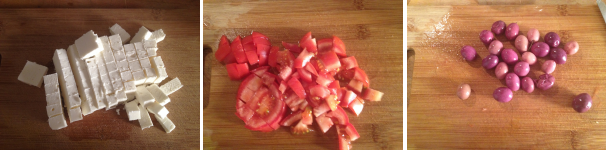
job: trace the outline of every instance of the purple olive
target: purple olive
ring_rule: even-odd
[[[511,41],[515,40],[519,33],[519,25],[518,27],[517,23],[512,23],[508,25],[505,32],[506,38],[510,41]]]
[[[491,54],[489,55],[485,58],[482,60],[482,64],[485,69],[492,69],[498,64],[499,60],[498,56]]]
[[[515,64],[518,60],[519,59],[518,54],[512,49],[506,48],[502,50],[501,55],[501,59],[508,64],[511,65]]]
[[[554,85],[555,81],[555,79],[552,75],[548,74],[544,74],[540,76],[539,77],[539,78],[535,80],[535,86],[540,89],[542,90],[546,90],[550,88]]]
[[[556,68],[556,64],[555,61],[551,60],[548,60],[544,62],[541,69],[543,69],[541,70],[547,74],[550,74],[554,72]]]
[[[522,54],[521,62],[522,61],[526,62],[530,65],[534,65],[535,64],[537,59],[535,55],[531,52],[526,52]]]
[[[501,62],[496,66],[495,73],[496,77],[499,79],[504,79],[506,74],[508,73],[508,67],[506,63],[505,62]]]
[[[509,88],[513,91],[518,91],[520,88],[520,80],[519,76],[518,76],[514,73],[508,73],[505,78],[505,82],[508,88]]]
[[[526,91],[528,93],[532,93],[534,90],[535,85],[533,84],[535,84],[533,80],[529,77],[525,77],[523,78],[522,78],[521,82],[521,86],[520,86],[522,90]]]
[[[566,62],[567,58],[567,52],[561,48],[557,47],[550,49],[550,55],[551,59],[555,61],[558,64],[564,64]]]
[[[539,41],[540,35],[539,31],[537,29],[533,28],[531,28],[528,32],[527,37],[530,42],[535,42]]]
[[[522,61],[521,61],[517,63],[516,64],[514,67],[514,73],[519,76],[525,76],[529,73],[530,69],[529,63]]]
[[[469,46],[465,46],[461,49],[461,53],[465,60],[466,59],[468,61],[472,61],[476,56],[476,51],[473,47]]]
[[[560,38],[558,34],[554,32],[550,32],[545,35],[544,40],[549,46],[554,47],[558,47],[560,43]]]
[[[480,34],[479,36],[480,40],[484,43],[485,46],[488,46],[495,38],[492,32],[491,32],[487,30],[483,30]]]
[[[496,35],[500,35],[504,33],[506,25],[506,23],[501,20],[494,22],[492,26],[491,31]]]
[[[519,35],[515,40],[515,48],[522,53],[528,51],[528,45],[529,43],[527,37],[523,35]]]
[[[592,104],[592,99],[590,95],[586,93],[582,93],[575,97],[572,104],[574,110],[580,113],[586,112],[587,111],[591,108]]]
[[[493,40],[490,44],[488,48],[490,54],[499,55],[500,55],[502,48],[503,50],[503,45],[501,41],[494,39],[496,40]]]
[[[512,99],[513,95],[513,93],[510,88],[504,87],[498,87],[493,93],[493,95],[494,99],[500,102],[504,103],[508,102]]]
[[[549,52],[550,48],[548,44],[543,42],[535,42],[531,47],[531,52],[537,57],[546,57]]]

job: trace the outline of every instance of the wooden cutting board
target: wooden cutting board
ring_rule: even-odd
[[[408,148],[415,149],[603,149],[606,138],[606,109],[601,104],[606,96],[604,89],[606,66],[606,53],[603,49],[606,45],[606,25],[596,4],[592,5],[510,5],[488,6],[481,5],[467,6],[408,6],[407,27],[408,48],[414,49],[414,68],[412,74],[412,86],[408,111]],[[559,34],[562,42],[561,47],[568,42],[574,40],[579,43],[580,49],[577,54],[569,56],[566,63],[557,67],[553,75],[556,79],[555,85],[550,89],[543,91],[536,89],[531,93],[520,91],[515,92],[512,101],[505,103],[498,102],[491,97],[494,89],[506,86],[495,77],[494,70],[486,70],[481,67],[481,59],[490,54],[479,40],[479,33],[483,30],[490,30],[492,23],[501,19],[507,23],[517,22],[520,27],[521,34],[526,35],[530,28],[538,29],[543,37],[547,32],[555,32]],[[593,98],[593,107],[587,113],[577,113],[572,108],[572,101],[575,96],[582,93],[589,93]],[[471,62],[464,61],[460,54],[460,48],[466,45],[474,46],[480,58]],[[463,83],[469,84],[473,90],[469,100],[461,100],[456,97],[457,86]],[[541,75],[540,66],[546,59],[541,58],[536,65],[531,66],[530,78],[536,78]],[[503,42],[506,48],[514,48],[510,42]],[[498,36],[499,41],[507,41],[503,36]]]
[[[200,84],[199,71],[200,52],[199,33],[199,13],[197,9],[188,10],[184,9],[0,9],[0,136],[0,144],[4,147],[30,149],[66,149],[70,148],[83,149],[180,149],[199,148],[199,124]],[[133,37],[139,27],[144,26],[151,30],[163,29],[167,35],[164,41],[158,43],[158,55],[162,57],[167,69],[168,77],[162,84],[176,77],[180,79],[184,87],[170,96],[172,102],[166,105],[169,112],[168,116],[177,127],[168,135],[158,122],[153,119],[154,126],[142,131],[138,121],[128,121],[127,115],[122,106],[117,107],[121,109],[119,115],[115,109],[106,111],[101,109],[85,117],[80,121],[68,123],[68,127],[60,130],[51,130],[47,121],[45,95],[44,89],[28,85],[16,80],[27,60],[43,65],[49,68],[48,74],[56,72],[52,60],[55,49],[66,48],[87,31],[92,30],[100,36],[109,34],[109,27],[118,22]]]
[[[352,143],[354,149],[400,149],[403,145],[402,113],[403,109],[403,77],[403,50],[403,30],[402,1],[317,1],[262,1],[235,3],[219,1],[204,1],[203,13],[204,28],[204,45],[209,47],[216,51],[220,36],[225,34],[232,41],[237,35],[248,36],[253,31],[257,31],[267,35],[273,45],[281,45],[281,41],[296,43],[306,32],[311,31],[314,37],[318,39],[327,38],[333,35],[340,37],[347,47],[347,54],[356,57],[360,67],[366,71],[370,80],[370,86],[385,93],[381,102],[367,102],[359,118],[348,112],[350,122],[355,126],[361,137]],[[317,131],[302,135],[294,135],[290,133],[290,127],[282,127],[275,131],[267,133],[248,130],[243,122],[235,115],[236,95],[240,81],[230,81],[224,66],[215,60],[213,52],[206,57],[207,63],[212,63],[209,103],[203,111],[204,131],[204,149],[337,149],[338,143],[335,129],[331,129],[324,135],[315,124],[311,127]]]

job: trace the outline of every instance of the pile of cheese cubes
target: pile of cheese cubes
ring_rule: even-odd
[[[28,84],[40,87],[43,80],[46,95],[48,120],[51,129],[56,130],[67,127],[67,123],[63,113],[61,98],[62,97],[70,122],[82,120],[85,116],[102,109],[109,110],[123,103],[130,121],[138,120],[143,129],[153,126],[149,113],[150,111],[168,134],[176,127],[167,116],[169,112],[165,107],[170,101],[168,96],[182,87],[180,80],[175,78],[161,86],[156,85],[168,77],[161,56],[156,56],[157,44],[166,37],[162,29],[151,32],[143,26],[132,38],[120,25],[116,24],[109,28],[112,35],[99,37],[91,30],[76,40],[74,44],[69,46],[67,50],[58,48],[53,55],[53,63],[57,73],[45,75],[47,71],[47,67],[28,61],[18,79]]]

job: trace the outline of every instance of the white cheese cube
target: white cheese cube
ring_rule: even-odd
[[[121,76],[119,71],[112,71],[114,72],[110,72],[109,75],[111,81],[113,86],[114,90],[120,90],[124,89],[119,87],[124,87],[122,86],[114,84],[117,83],[122,83],[122,81]]]
[[[79,59],[85,59],[94,56],[98,53],[103,50],[102,42],[101,41],[95,33],[91,30],[90,31],[86,33],[75,41],[75,45],[79,55]]]
[[[143,43],[144,48],[148,49],[149,48],[158,48],[157,45],[157,44],[156,40],[145,40]]]
[[[168,117],[160,118],[159,115],[154,115],[156,119],[161,125],[164,129],[166,133],[170,133],[171,131],[175,129],[176,126],[173,123]]]
[[[125,108],[128,115],[129,121],[137,120],[141,119],[141,116],[140,111],[138,105],[138,101],[132,101],[125,104]]]
[[[104,92],[106,95],[109,94],[113,94],[115,90],[114,90],[112,86],[111,81],[109,78],[109,75],[102,75],[101,77],[102,83],[103,81]]]
[[[104,97],[101,99],[96,99],[99,101],[97,102],[99,106],[97,109],[100,110],[104,108],[106,108],[106,104],[107,100],[106,97],[107,99],[107,95],[101,95]]]
[[[144,105],[142,106],[147,106],[147,105],[152,103],[156,101],[155,100],[149,91],[144,87],[146,86],[138,86],[137,89],[136,93],[136,97],[140,104]]]
[[[146,48],[147,52],[149,57],[156,56],[157,56],[157,53],[156,52],[158,48]]]
[[[120,73],[122,78],[122,81],[125,82],[130,81],[134,81],[134,79],[131,71],[130,70],[128,71],[122,72]]]
[[[80,107],[75,107],[77,108],[72,108],[68,110],[68,115],[70,119],[70,123],[72,123],[76,121],[82,120],[83,118],[82,113]]]
[[[140,30],[134,35],[136,36],[133,36],[130,42],[130,43],[141,42],[145,40],[151,39],[149,38],[153,35],[152,34],[148,29],[143,26],[142,27],[138,29]]]
[[[150,39],[154,39],[156,42],[160,42],[164,40],[165,36],[166,36],[162,29],[158,29],[160,30],[157,30],[153,32],[152,31],[152,35]]]
[[[149,59],[145,58],[146,59],[140,59],[139,61],[141,65],[142,68],[150,68],[152,67],[151,63]]]
[[[136,92],[137,88],[136,87],[135,81],[133,80],[129,81],[124,82],[124,85],[125,91],[127,94],[128,96],[128,93],[132,93]]]
[[[122,72],[130,70],[129,66],[129,62],[125,60],[121,60],[123,61],[118,61],[116,65],[117,66],[119,71]]]
[[[104,65],[102,66],[106,68],[104,70],[108,73],[104,73],[106,74],[110,73],[108,72],[119,71],[119,69],[117,63],[118,62],[109,62]]]
[[[61,98],[60,93],[53,93],[48,95],[47,94],[46,99],[47,105],[50,105],[57,104],[61,105]]]
[[[179,78],[175,78],[170,81],[166,83],[159,87],[166,95],[169,95],[173,93],[183,87],[183,86],[180,81]]]
[[[146,77],[145,83],[150,84],[154,82],[157,78],[157,76],[154,70],[155,69],[149,68],[144,68],[145,73]]]
[[[105,62],[115,62],[115,57],[114,59],[113,53],[110,46],[108,37],[106,36],[102,36],[104,37],[100,37],[100,38],[102,42],[104,50],[100,53],[103,53],[103,58]]]
[[[67,124],[64,115],[57,115],[53,117],[51,117],[48,119],[49,125],[50,126],[52,130],[58,130],[67,127]]]
[[[129,33],[124,30],[120,25],[116,24],[113,25],[113,26],[109,28],[112,35],[116,35],[116,34],[120,36],[121,40],[123,43],[127,42],[130,38],[131,37]]]
[[[71,69],[66,49],[57,49],[53,56],[53,62],[58,76],[62,95],[64,99],[66,107],[71,108],[75,107],[80,106],[81,102],[80,98],[78,96],[78,92],[74,78]]]
[[[146,78],[144,70],[137,70],[139,71],[134,71],[132,72],[134,80],[136,85],[140,85],[144,83],[145,83]]]
[[[116,107],[118,103],[118,102],[115,95],[113,94],[109,95],[106,95],[107,102],[106,106],[106,110],[112,109]]]
[[[118,35],[111,35],[113,36],[109,36],[110,48],[111,46],[112,51],[123,51],[123,43],[120,36]]]
[[[62,114],[63,110],[62,112],[62,106],[59,104],[52,104],[54,105],[50,105],[46,106],[47,112],[47,114],[49,118],[56,115]]]
[[[162,82],[162,81],[168,77],[167,73],[165,68],[156,68],[158,78],[157,76],[157,79],[153,82],[157,84]]]
[[[128,61],[130,62],[137,61],[139,60],[137,55],[136,52],[137,51],[134,51],[130,52],[126,52],[126,56]]]
[[[116,50],[118,51],[114,51],[113,54],[113,55],[115,59],[115,61],[122,61],[126,60],[126,55],[124,51],[122,50]]]
[[[59,82],[58,80],[58,76],[57,73],[53,73],[53,74],[44,75],[43,78],[44,80],[44,84],[47,85],[54,85],[58,86]]]
[[[118,103],[123,102],[127,100],[127,96],[124,90],[117,90],[115,96],[116,94],[116,99]],[[121,82],[120,84],[122,84]]]
[[[126,95],[127,93],[127,101],[134,100],[135,96],[136,96],[136,92],[129,92],[131,93],[127,92]],[[135,82],[133,81],[132,81],[133,83]]]
[[[79,95],[82,101],[81,100],[80,110],[81,108],[81,113],[86,116],[87,115],[95,111],[96,111],[96,107],[93,107],[90,101],[92,100],[97,101],[95,100],[97,99],[93,98],[93,94],[94,95],[92,90],[89,88],[85,89],[84,88],[84,93]],[[85,99],[87,100],[84,100]]]
[[[39,88],[42,84],[43,80],[43,76],[47,73],[48,69],[47,67],[37,64],[34,62],[27,61],[24,68],[18,77],[18,80],[23,82],[27,84],[35,86]]]
[[[154,102],[147,105],[146,105],[147,110],[152,113],[159,116],[161,118],[165,118],[169,112],[165,107],[156,102]]]
[[[131,71],[137,71],[142,70],[142,67],[139,61],[137,60],[135,61],[131,61],[129,62],[129,66]]]
[[[69,108],[73,108],[78,107],[78,109],[80,109],[79,106],[81,106],[81,100],[78,94],[74,94],[76,95],[71,95],[66,98],[64,96],[64,103],[66,104],[65,107]]]
[[[161,58],[161,56],[158,56],[154,57],[150,57],[150,60],[152,64],[152,66],[160,68],[165,68],[164,64]]]
[[[170,102],[170,98],[165,94],[164,93],[156,84],[151,84],[151,85],[146,87],[147,89],[151,94],[154,98],[157,103],[163,106]]]
[[[143,43],[139,42],[135,43],[134,44],[136,49],[137,57],[140,59],[148,59],[148,57],[147,50],[144,48]]]
[[[43,86],[45,87],[45,94],[47,95],[59,92],[59,89],[58,84],[49,84],[51,85],[47,85]]]
[[[153,124],[148,111],[145,109],[143,105],[140,105],[138,106],[140,111],[141,116],[139,120],[138,120],[142,129],[142,130],[150,127],[154,125]]]

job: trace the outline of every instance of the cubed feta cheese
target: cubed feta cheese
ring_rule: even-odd
[[[156,52],[158,48],[146,48],[147,52],[149,57],[156,56],[157,56],[157,53]]]
[[[165,118],[169,112],[165,107],[156,102],[155,102],[148,104],[147,107],[146,107],[148,111],[156,115],[159,115],[160,118]]]
[[[129,92],[130,93],[136,92],[137,89],[136,88],[135,81],[133,80],[129,81],[124,82],[125,91],[127,94],[127,96]]]
[[[106,106],[106,110],[112,109],[116,107],[118,103],[117,99],[116,98],[115,94],[110,94],[112,95],[106,95],[107,102]]]
[[[50,126],[52,130],[58,130],[67,127],[67,124],[64,115],[57,115],[53,117],[51,117],[48,119],[49,125]]]
[[[53,85],[58,86],[59,82],[58,80],[58,76],[57,73],[53,73],[53,74],[44,75],[43,77],[44,81],[44,84],[47,85]]]
[[[134,80],[135,80],[135,84],[138,85],[140,85],[146,82],[145,81],[146,78],[144,70],[139,70],[137,71],[132,72]]]
[[[151,84],[151,85],[146,87],[147,89],[151,94],[154,98],[157,103],[163,106],[170,102],[170,98],[165,94],[164,93],[156,84]]]
[[[53,93],[48,95],[47,94],[46,99],[47,105],[50,105],[57,104],[61,105],[61,100],[60,93]]]
[[[154,70],[155,69],[149,68],[144,68],[145,73],[146,77],[145,83],[150,84],[154,82],[157,78],[157,76]]]
[[[47,112],[47,114],[49,118],[54,116],[57,115],[62,114],[62,108],[61,104],[54,104],[52,105],[48,105],[46,106]]]
[[[152,35],[150,39],[154,39],[156,42],[160,42],[164,40],[165,36],[166,36],[162,29],[158,29],[160,30],[157,30],[153,32],[152,31]]]
[[[127,100],[127,96],[124,90],[120,90],[116,91],[116,99],[118,103],[123,102]],[[120,84],[122,84],[121,82]]]
[[[167,73],[165,68],[156,68],[158,78],[157,76],[157,79],[153,82],[157,84],[162,82],[162,81],[168,77]]]
[[[180,81],[179,78],[175,78],[170,81],[166,83],[159,87],[166,95],[169,95],[173,93],[183,87],[183,86]]]
[[[123,43],[120,36],[118,35],[111,35],[113,36],[109,36],[110,46],[112,50],[112,51],[116,52],[114,51],[123,51]]]
[[[78,50],[79,58],[82,59],[88,58],[93,56],[103,50],[102,42],[101,41],[95,33],[91,30],[90,31],[86,33],[75,41],[75,45],[77,50]]]
[[[126,55],[124,51],[122,50],[116,50],[118,51],[113,51],[113,55],[115,59],[115,61],[122,61],[126,60]]]
[[[152,67],[151,63],[149,59],[145,58],[146,59],[140,59],[140,61],[139,61],[141,65],[142,68],[150,68]]]
[[[144,48],[158,48],[157,45],[157,41],[155,40],[145,40],[143,43]]]
[[[103,75],[102,74],[101,79],[103,83],[104,91],[105,94],[113,94],[115,90],[114,90],[112,86],[111,81],[109,78],[109,75]]]
[[[72,108],[80,106],[81,102],[80,98],[78,96],[78,92],[74,78],[74,77],[71,71],[71,67],[69,63],[69,60],[66,49],[57,49],[53,56],[53,61],[56,71],[58,75],[61,91],[63,97],[65,102],[65,106],[68,108]]]
[[[143,26],[142,27],[138,29],[140,30],[134,35],[136,36],[133,36],[130,42],[130,43],[141,42],[145,40],[151,39],[149,38],[153,35],[152,34],[148,29]]]
[[[122,78],[122,81],[125,82],[130,81],[134,81],[133,76],[131,71],[130,70],[128,71],[122,72],[120,73]]]
[[[145,87],[146,86],[138,86],[137,89],[136,93],[136,97],[140,104],[143,104],[141,105],[146,106],[151,103],[155,102],[155,100],[151,94]]]
[[[173,123],[168,117],[162,118],[159,117],[159,115],[154,115],[156,119],[161,125],[164,129],[166,133],[170,133],[171,131],[175,129],[176,126]]]
[[[132,101],[125,104],[125,108],[128,115],[129,121],[137,120],[141,119],[141,116],[140,111],[138,105],[138,101]]]
[[[116,65],[117,66],[119,71],[122,72],[130,70],[129,66],[129,62],[125,60],[121,60],[123,61],[118,61]]]
[[[139,120],[140,125],[142,129],[142,130],[150,127],[154,125],[153,124],[148,111],[145,109],[143,105],[140,105],[138,106],[140,111],[141,116]]]
[[[142,70],[142,67],[139,61],[138,60],[136,61],[131,61],[129,62],[129,66],[131,71],[137,71]]]
[[[164,64],[162,60],[161,56],[157,56],[155,57],[150,57],[150,62],[151,60],[152,66],[154,66],[160,68],[165,68]]]
[[[30,85],[36,86],[36,87],[40,88],[42,84],[43,80],[43,76],[47,73],[48,69],[47,67],[37,64],[34,62],[26,61],[25,67],[19,75],[18,80]]]
[[[129,33],[124,30],[120,25],[116,24],[115,24],[111,27],[110,28],[110,32],[112,35],[116,35],[116,34],[120,36],[121,40],[123,43],[127,42],[130,38],[131,37]]]
[[[115,60],[113,52],[111,49],[109,42],[109,40],[107,36],[102,36],[104,37],[100,37],[100,38],[102,42],[104,50],[100,53],[103,53],[103,58],[105,62],[115,62]]]
[[[72,108],[68,110],[68,115],[70,119],[70,123],[72,123],[76,121],[82,120],[83,116],[82,118],[82,113],[80,107],[75,107],[77,108]]]

